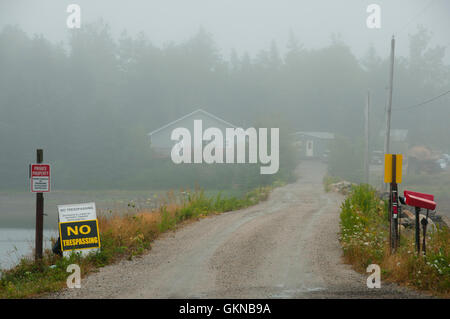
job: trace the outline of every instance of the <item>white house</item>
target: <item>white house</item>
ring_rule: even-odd
[[[150,139],[150,143],[157,156],[162,157],[169,157],[172,149],[175,143],[171,138],[171,134],[174,129],[182,127],[187,129],[191,132],[194,132],[194,120],[201,120],[202,122],[203,129],[211,127],[218,128],[224,132],[225,132],[226,128],[236,128],[236,126],[208,112],[201,109],[198,109],[190,113],[159,128],[147,134]],[[223,144],[225,148],[229,144],[224,135]]]

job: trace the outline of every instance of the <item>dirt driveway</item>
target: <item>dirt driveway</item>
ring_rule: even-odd
[[[106,267],[82,280],[80,289],[65,290],[49,297],[54,298],[416,298],[422,296],[410,290],[393,285],[382,283],[381,289],[367,289],[366,284],[367,276],[356,273],[349,266],[342,263],[340,246],[338,241],[339,221],[339,209],[343,196],[333,193],[324,193],[322,183],[325,167],[322,163],[305,161],[297,168],[298,182],[274,190],[267,201],[253,207],[206,218],[188,225],[174,232],[166,233],[152,245],[152,250],[145,256]]]

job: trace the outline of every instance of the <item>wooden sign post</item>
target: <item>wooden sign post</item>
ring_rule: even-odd
[[[391,252],[395,250],[399,245],[400,240],[399,227],[399,211],[398,188],[398,183],[401,183],[402,179],[402,154],[385,154],[385,171],[384,182],[390,184],[389,201],[389,209],[390,231],[390,242]]]
[[[43,250],[43,237],[44,199],[43,192],[50,192],[50,176],[51,176],[49,164],[42,164],[43,160],[43,149],[37,149],[37,153],[36,164],[30,164],[30,191],[36,194],[36,219],[35,250],[35,260],[38,260],[42,258]]]
[[[42,258],[43,246],[43,228],[44,200],[43,193],[39,192],[40,193],[36,193],[36,223],[35,246],[35,259],[37,260]],[[43,150],[38,148],[37,153],[37,162],[38,164],[43,162]]]

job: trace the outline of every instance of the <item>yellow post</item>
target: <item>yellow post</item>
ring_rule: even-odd
[[[396,154],[396,165],[395,170],[396,180],[394,181],[392,179],[392,171],[393,173],[392,166],[392,160],[393,154],[385,154],[385,167],[384,182],[387,183],[393,183],[391,182],[400,183],[402,182],[402,154]]]

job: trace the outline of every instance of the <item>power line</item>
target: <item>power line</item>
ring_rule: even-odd
[[[422,106],[438,99],[450,93],[450,90],[447,91],[429,99],[422,102],[418,104],[413,105],[405,107],[396,108],[395,110],[402,110],[416,108]]]
[[[400,28],[398,30],[395,34],[397,34],[401,32],[406,29],[406,27],[420,16],[430,9],[439,0],[430,0],[423,8]],[[429,99],[417,104],[393,109],[393,111],[401,110],[410,109],[416,108],[427,104],[436,100],[450,93],[450,90],[447,91]]]
[[[428,2],[426,6],[425,6],[414,16],[405,24],[400,28],[399,27],[398,32],[397,32],[393,34],[397,34],[401,32],[411,23],[421,15],[423,14],[433,6],[437,1],[436,0],[432,0]]]

